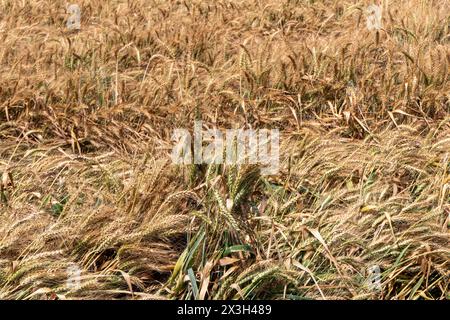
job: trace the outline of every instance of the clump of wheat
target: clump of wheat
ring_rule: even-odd
[[[66,1],[4,1],[0,5],[0,219],[0,299],[157,299],[166,298],[189,299],[448,299],[450,188],[450,26],[448,1],[382,1],[382,29],[367,30],[364,13],[368,2],[294,1],[158,1],[138,0],[125,2],[80,1],[80,30],[67,30]],[[225,164],[176,166],[169,162],[174,128],[190,128],[200,118],[207,127],[278,128],[282,132],[279,175],[262,176],[259,166]],[[376,291],[367,286],[367,269],[375,265],[381,269],[381,285]],[[78,287],[68,285],[68,268],[75,265],[81,270]]]

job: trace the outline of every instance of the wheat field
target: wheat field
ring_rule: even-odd
[[[450,0],[375,1],[382,9],[382,28],[369,31],[366,10],[373,1],[291,0],[155,0],[73,1],[81,10],[80,30],[67,28],[67,2],[59,0],[0,0],[0,299],[449,299],[450,153]],[[192,129],[197,119],[207,128],[280,129],[279,172],[264,176],[259,165],[247,164],[173,164],[170,158],[174,128]],[[372,266],[379,268],[379,284],[374,288],[367,280]],[[78,270],[77,285],[70,285],[70,270]]]

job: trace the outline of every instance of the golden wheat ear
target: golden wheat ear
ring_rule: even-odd
[[[278,0],[88,1],[9,1],[0,1],[0,299],[278,299],[336,299],[449,300],[450,154],[450,0],[380,1]],[[279,155],[263,163],[247,159],[270,153],[260,148],[251,155],[239,148],[233,136],[232,156],[246,161],[226,161],[226,147],[218,164],[171,161],[170,155],[177,145],[170,139],[179,131],[194,133],[196,120],[203,120],[201,128],[279,130]],[[383,13],[368,24],[366,9],[374,4],[372,14]],[[266,176],[263,171],[272,164],[280,168],[276,174]],[[84,21],[83,29],[69,23]],[[205,150],[210,139],[201,142]]]

